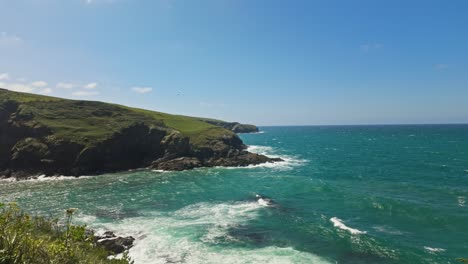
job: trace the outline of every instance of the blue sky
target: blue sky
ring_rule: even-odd
[[[172,113],[208,117],[266,125],[377,124],[412,123],[468,123],[468,2],[463,0],[443,1],[402,1],[364,0],[346,1],[322,0],[287,1],[271,0],[82,0],[0,0],[0,85],[9,89],[77,99],[107,101]]]

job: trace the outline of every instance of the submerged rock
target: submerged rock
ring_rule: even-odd
[[[251,165],[256,165],[264,163],[270,163],[284,161],[279,158],[270,158],[266,156],[259,154],[252,153],[244,151],[237,155],[230,157],[224,157],[208,161],[209,166],[232,166],[243,167]]]

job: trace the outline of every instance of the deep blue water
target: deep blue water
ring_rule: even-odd
[[[426,125],[422,126],[340,126],[318,127],[263,127],[263,133],[240,135],[251,151],[284,158],[285,162],[245,168],[212,168],[181,172],[136,171],[75,179],[56,178],[22,182],[0,182],[0,198],[4,201],[16,201],[28,211],[44,215],[61,216],[64,209],[71,207],[80,208],[76,220],[99,230],[109,229],[136,237],[137,243],[130,253],[137,263],[455,263],[457,258],[468,256],[468,125]],[[254,198],[256,194],[273,199],[275,204],[268,207]]]

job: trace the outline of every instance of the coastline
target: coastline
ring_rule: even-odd
[[[253,145],[247,145],[246,149],[249,153],[262,155],[274,160],[261,163],[244,165],[245,166],[204,166],[183,170],[169,170],[157,169],[149,167],[144,167],[118,171],[114,172],[107,172],[99,174],[71,175],[48,175],[41,173],[24,177],[8,177],[0,176],[0,182],[12,182],[35,181],[39,182],[42,181],[57,181],[64,180],[83,179],[102,176],[110,174],[131,173],[149,171],[159,173],[171,173],[183,171],[198,171],[212,168],[217,169],[225,169],[229,170],[244,169],[254,169],[259,168],[279,170],[281,171],[290,170],[297,166],[301,166],[310,161],[296,156],[294,156],[277,154],[275,150],[269,146]],[[263,134],[261,133],[247,133],[250,134]]]
[[[0,175],[4,178],[32,178],[42,175],[50,176],[65,175],[69,176],[96,175],[126,171],[130,169],[144,168],[160,170],[179,171],[203,167],[228,166],[245,166],[282,161],[278,158],[271,158],[264,155],[248,152],[245,145],[236,133],[244,133],[259,132],[258,128],[253,125],[202,118],[174,115],[101,102],[65,99],[11,91],[0,89],[0,129],[2,133],[0,140]]]

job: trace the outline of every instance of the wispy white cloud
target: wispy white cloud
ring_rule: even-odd
[[[131,89],[135,92],[141,94],[148,93],[152,91],[153,89],[150,87],[132,87]]]
[[[90,83],[83,86],[84,89],[88,89],[89,90],[97,88],[98,84],[95,82],[91,83]]]
[[[92,91],[78,90],[80,91],[76,91],[72,93],[73,96],[84,97],[94,96],[99,95],[99,92],[97,91]]]
[[[40,94],[50,94],[54,91],[50,88],[46,88],[42,89],[39,91],[37,92]]]
[[[35,88],[29,85],[20,83],[2,83],[1,85],[3,89],[4,88],[12,91],[21,92],[31,93],[35,91]]]
[[[5,46],[11,46],[19,44],[23,42],[23,40],[19,37],[15,35],[10,34],[6,32],[0,32],[0,45]]]
[[[25,78],[14,78],[7,73],[0,73],[0,88],[3,88],[14,91],[41,94],[52,94],[57,91],[52,87],[50,87],[48,82],[41,80],[36,81],[32,82],[25,82],[28,80]],[[96,82],[89,83],[84,85],[71,82],[57,82],[55,85],[55,89],[71,90],[71,96],[84,97],[95,96],[100,94],[98,90],[98,83]]]
[[[67,90],[73,89],[76,85],[72,83],[60,82],[56,84],[56,87],[60,89],[69,89]]]
[[[0,76],[0,80],[8,80],[10,78],[8,73],[1,73]]]
[[[31,86],[40,88],[44,87],[48,85],[47,82],[43,81],[34,81],[36,82],[32,82],[31,85]]]
[[[434,67],[436,70],[443,70],[449,68],[449,65],[445,64],[435,64]]]
[[[364,43],[366,44],[361,44],[360,47],[361,51],[366,52],[367,52],[380,49],[384,47],[384,45],[380,43]]]

